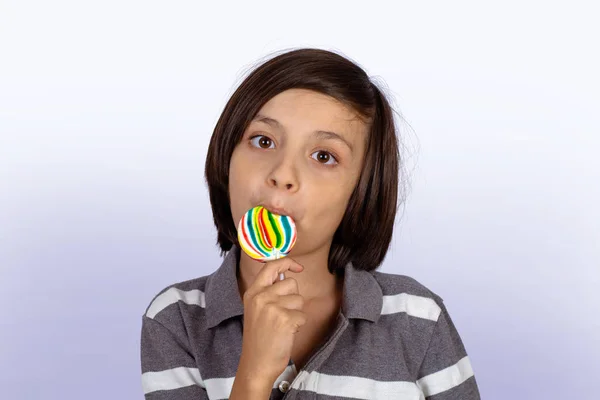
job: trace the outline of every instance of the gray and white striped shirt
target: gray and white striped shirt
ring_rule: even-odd
[[[334,331],[301,370],[297,372],[293,360],[273,384],[270,400],[338,399],[479,400],[480,394],[466,350],[441,298],[410,277],[374,271],[370,272],[358,270],[351,263],[345,268],[342,305]],[[210,275],[171,285],[157,294],[142,317],[141,346],[142,385],[146,400],[228,399],[231,391],[241,353],[243,306],[239,293],[236,272],[239,249],[235,247],[225,257],[221,266]]]

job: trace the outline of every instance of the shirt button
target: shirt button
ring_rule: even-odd
[[[281,381],[278,386],[279,390],[283,393],[286,393],[289,389],[289,382],[284,380],[285,381]]]

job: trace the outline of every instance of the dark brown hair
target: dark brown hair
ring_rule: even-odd
[[[344,216],[334,235],[329,255],[328,268],[333,273],[352,262],[355,268],[371,271],[377,268],[384,259],[390,245],[398,205],[399,149],[392,109],[387,99],[362,68],[342,55],[322,49],[305,48],[285,52],[266,61],[251,72],[237,88],[227,103],[217,123],[210,141],[205,168],[205,175],[208,186],[214,221],[218,234],[217,241],[223,253],[230,250],[234,243],[239,247],[236,227],[231,214],[228,189],[229,163],[233,152],[248,125],[263,105],[277,94],[289,89],[306,89],[328,95],[347,105],[370,124],[362,173],[350,199]]]

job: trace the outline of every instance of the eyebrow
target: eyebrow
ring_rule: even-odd
[[[333,140],[339,141],[343,143],[350,148],[351,151],[353,151],[353,146],[342,136],[334,132],[328,131],[318,130],[314,132],[315,136],[320,139]],[[265,123],[277,129],[284,131],[283,125],[275,119],[259,114],[257,114],[253,121]]]

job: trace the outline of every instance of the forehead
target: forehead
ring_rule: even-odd
[[[284,128],[307,132],[317,130],[323,130],[335,132],[350,139],[354,138],[359,139],[365,135],[368,128],[366,121],[353,109],[330,96],[306,89],[290,89],[278,94],[268,101],[259,111],[259,115],[275,119],[280,122]]]

